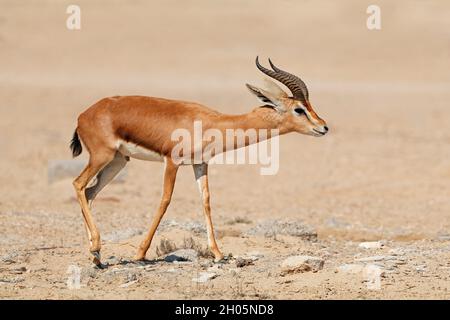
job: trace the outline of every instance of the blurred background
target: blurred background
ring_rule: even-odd
[[[81,7],[81,30],[68,30],[66,7],[74,1],[46,1],[0,0],[0,179],[0,228],[3,245],[25,246],[31,241],[44,244],[61,243],[85,243],[82,221],[69,178],[48,184],[48,161],[70,159],[68,144],[75,127],[78,114],[104,96],[137,94],[196,101],[226,113],[244,113],[259,105],[244,87],[244,83],[261,84],[262,76],[253,63],[257,54],[265,64],[269,56],[278,66],[302,77],[309,87],[311,101],[319,115],[329,123],[330,134],[321,139],[292,134],[281,139],[280,171],[276,176],[259,176],[259,166],[213,166],[211,180],[213,216],[218,223],[233,216],[244,215],[252,220],[268,217],[293,217],[302,219],[319,230],[319,236],[352,239],[380,238],[405,239],[433,238],[448,231],[450,212],[449,196],[450,90],[450,3],[446,1],[286,1],[236,0],[218,1],[75,1]],[[112,185],[103,191],[94,214],[102,230],[109,231],[124,225],[145,230],[159,198],[162,168],[160,164],[131,161],[125,183]],[[181,170],[168,216],[203,220],[191,169]],[[381,30],[368,30],[366,9],[371,3],[381,7]]]

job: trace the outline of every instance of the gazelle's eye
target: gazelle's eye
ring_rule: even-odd
[[[293,110],[299,115],[304,115],[305,113],[304,109],[300,108],[297,108]]]

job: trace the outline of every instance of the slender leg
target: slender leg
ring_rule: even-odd
[[[86,228],[87,229],[90,243],[90,252],[94,255],[93,262],[97,265],[101,265],[100,258],[100,248],[101,250],[100,236],[99,232],[95,224],[90,211],[86,197],[86,187],[90,180],[106,165],[114,158],[114,154],[108,151],[96,153],[94,157],[92,154],[87,166],[78,177],[74,180],[73,184],[77,194],[78,199],[82,212]]]
[[[178,167],[169,157],[165,157],[165,168],[163,185],[163,189],[161,201],[159,207],[157,211],[153,217],[150,228],[146,236],[140,245],[137,253],[135,257],[136,260],[144,260],[147,252],[149,248],[154,235],[158,226],[170,203],[173,191],[177,173]]]
[[[205,163],[201,164],[194,164],[193,166],[194,172],[202,198],[203,208],[206,220],[208,238],[208,242],[209,246],[215,257],[215,261],[220,261],[224,257],[217,245],[215,238],[213,225],[211,217],[210,198],[209,188],[208,183],[208,176],[207,171],[208,165]]]
[[[91,209],[92,208],[92,204],[95,198],[102,189],[113,180],[114,177],[126,166],[127,160],[120,152],[116,152],[114,159],[103,168],[97,175],[97,180],[96,184],[86,189],[86,197],[88,201]]]

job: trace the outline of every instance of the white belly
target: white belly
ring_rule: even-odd
[[[132,158],[149,161],[160,161],[160,162],[164,161],[164,157],[158,153],[135,144],[135,143],[123,141],[119,141],[118,144],[118,151],[124,155]]]

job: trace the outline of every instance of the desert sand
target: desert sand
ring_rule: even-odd
[[[66,8],[72,1],[43,1],[0,0],[0,297],[4,299],[315,299],[450,299],[450,109],[450,4],[445,1],[376,1],[381,9],[382,29],[369,31],[366,26],[368,4],[358,1],[107,1],[76,1],[81,9],[81,30],[66,29]],[[312,104],[331,129],[327,136],[319,138],[293,134],[281,137],[279,174],[261,177],[258,165],[215,165],[210,168],[211,207],[220,247],[230,257],[226,263],[216,264],[202,251],[207,244],[203,213],[192,169],[184,166],[179,172],[172,202],[143,264],[131,261],[159,202],[163,165],[132,159],[123,178],[107,187],[94,203],[93,214],[103,239],[102,256],[107,268],[95,269],[90,260],[87,237],[70,176],[49,182],[49,162],[72,159],[68,146],[79,114],[102,97],[138,94],[199,102],[225,113],[245,113],[259,105],[243,84],[262,84],[262,74],[253,66],[256,54],[265,62],[269,56],[281,67],[301,76],[308,85]],[[281,264],[288,256],[307,255],[323,259],[323,269],[283,274]],[[178,247],[193,247],[204,253],[197,261],[165,262],[163,245],[168,242]],[[380,269],[379,287],[371,287],[365,274],[368,265]],[[68,286],[73,270],[80,271],[80,288]],[[265,230],[280,221],[290,230]],[[212,274],[210,279],[198,280],[204,271]],[[366,248],[359,246],[363,242],[377,242]],[[87,160],[86,150],[79,159]]]

